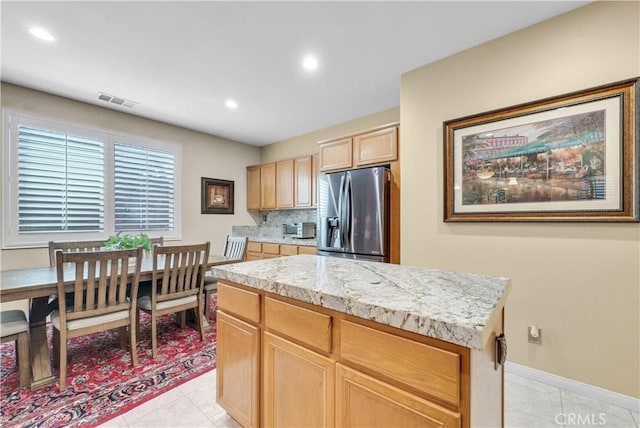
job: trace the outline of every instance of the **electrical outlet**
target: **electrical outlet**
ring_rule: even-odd
[[[537,327],[532,325],[533,326],[528,326],[528,342],[530,343],[539,344],[540,346],[541,342],[542,331],[541,329]]]

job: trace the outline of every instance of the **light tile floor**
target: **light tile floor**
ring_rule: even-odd
[[[505,426],[509,428],[542,428],[605,427],[640,428],[640,414],[635,412],[555,387],[512,374],[505,374]],[[104,428],[164,427],[179,428],[219,427],[240,428],[215,401],[216,371],[214,370],[199,377],[139,406],[99,427]]]

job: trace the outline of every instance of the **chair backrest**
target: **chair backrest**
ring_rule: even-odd
[[[111,313],[127,309],[135,308],[143,253],[141,247],[137,249],[84,252],[67,252],[57,251],[56,256],[57,284],[59,311],[61,323],[61,328],[65,328],[66,321]],[[70,281],[73,285],[73,306],[67,307],[65,293],[69,291],[66,286]],[[126,292],[130,286],[130,293]],[[130,261],[135,262],[131,266]]]
[[[235,259],[246,260],[248,237],[232,237],[227,235],[224,253],[224,256]]]
[[[153,245],[157,245],[162,246],[163,244],[163,237],[160,237],[156,238],[150,238],[150,240]]]
[[[152,305],[157,302],[195,295],[201,293],[208,262],[210,243],[207,242],[203,244],[159,247],[154,245],[153,254],[153,265],[152,284],[158,285],[152,288]]]
[[[48,245],[49,251],[50,266],[52,267],[56,266],[56,252],[93,252],[105,247],[105,240],[101,241],[79,241],[61,242],[49,241]]]

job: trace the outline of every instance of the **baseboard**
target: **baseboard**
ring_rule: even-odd
[[[635,398],[618,393],[595,386],[539,370],[515,363],[507,361],[505,364],[505,372],[510,373],[536,381],[560,388],[614,405],[623,408],[636,412],[640,412],[640,399]]]

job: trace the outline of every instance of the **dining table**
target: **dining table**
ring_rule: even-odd
[[[57,294],[57,275],[56,266],[51,267],[45,267],[25,268],[0,271],[0,303],[22,300],[29,300],[30,352],[32,380],[30,385],[32,390],[36,390],[56,382],[56,378],[53,374],[51,362],[51,356],[47,338],[47,317],[49,313],[49,297]],[[141,263],[140,281],[151,281],[153,270],[153,257],[146,254]],[[207,264],[207,269],[224,264],[241,262],[243,260],[210,253]],[[69,266],[65,271],[65,280],[70,292],[72,291],[75,272],[73,267]],[[158,271],[164,267],[164,257],[158,257]]]

